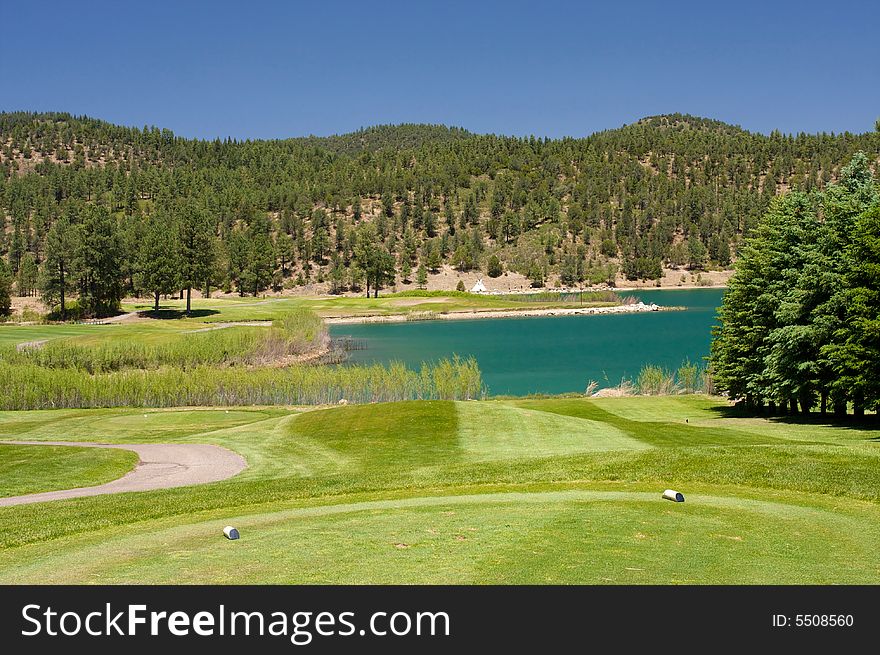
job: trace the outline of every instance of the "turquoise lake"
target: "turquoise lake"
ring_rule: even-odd
[[[330,328],[333,336],[349,335],[366,341],[367,349],[351,352],[351,363],[401,361],[412,367],[456,354],[463,357],[474,356],[478,362],[490,395],[583,392],[591,379],[603,387],[616,385],[623,379],[634,378],[645,363],[675,369],[685,360],[702,363],[709,352],[711,328],[716,322],[716,310],[722,301],[723,289],[694,289],[690,290],[642,290],[627,292],[647,303],[686,307],[683,311],[609,315],[513,318],[374,324],[335,325]]]

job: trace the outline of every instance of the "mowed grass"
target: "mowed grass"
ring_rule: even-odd
[[[189,322],[216,322],[273,320],[294,308],[308,308],[325,318],[357,316],[376,316],[430,312],[439,313],[461,311],[557,308],[563,307],[604,306],[615,304],[608,302],[556,302],[552,301],[524,302],[498,296],[462,294],[419,296],[408,295],[398,296],[386,293],[378,298],[368,298],[361,296],[291,297],[259,299],[250,297],[238,298],[193,299],[192,303],[193,317],[185,320]],[[160,311],[182,313],[185,308],[185,300],[165,300],[160,303]],[[145,302],[123,305],[126,311],[150,312],[153,304]]]
[[[100,449],[63,446],[39,446],[4,444],[0,443],[0,497],[14,496],[54,490],[103,484],[122,476],[134,468],[138,461],[137,455],[130,451],[115,449]]]
[[[696,397],[403,402],[314,409],[270,408],[9,412],[0,413],[0,439],[79,439],[91,431],[91,439],[118,442],[180,441],[223,445],[244,454],[250,468],[230,481],[194,487],[0,509],[0,582],[149,583],[700,583],[880,583],[880,433],[866,427],[736,418],[722,400]],[[670,486],[686,494],[683,505],[660,500],[660,493]],[[242,539],[229,543],[220,531],[230,523],[241,529]]]

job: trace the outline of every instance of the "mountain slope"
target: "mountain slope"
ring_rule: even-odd
[[[398,281],[413,279],[420,264],[433,271],[447,265],[463,271],[509,269],[529,276],[535,284],[612,281],[618,273],[630,278],[656,279],[665,268],[729,267],[739,244],[775,195],[793,188],[809,191],[832,181],[854,152],[862,149],[876,162],[880,148],[878,134],[761,135],[714,120],[677,114],[652,117],[583,138],[543,139],[481,135],[437,125],[378,126],[343,135],[264,141],[192,140],[155,127],[129,128],[66,113],[0,113],[0,208],[5,228],[0,235],[0,251],[17,274],[29,257],[37,267],[45,260],[46,233],[61,214],[81,215],[81,204],[97,204],[118,217],[121,232],[130,233],[124,255],[130,293],[139,291],[138,233],[157,209],[173,205],[176,198],[192,198],[211,216],[221,247],[211,284],[243,289],[244,275],[235,239],[263,231],[273,251],[254,289],[317,282],[339,289],[360,287],[363,262],[358,262],[356,235],[365,223],[372,225],[371,240],[394,258]]]

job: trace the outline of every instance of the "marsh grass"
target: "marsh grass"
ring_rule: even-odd
[[[353,403],[366,403],[421,399],[465,400],[484,397],[486,391],[475,359],[456,359],[422,365],[420,370],[411,369],[400,363],[364,366],[293,366],[282,368],[259,368],[200,366],[188,369],[166,367],[153,370],[128,369],[94,374],[75,368],[51,368],[30,364],[13,364],[0,361],[0,408],[9,410],[34,409],[116,407],[125,406],[148,407],[259,405],[312,405],[333,404],[343,400]]]
[[[308,308],[293,308],[267,327],[233,327],[181,334],[171,341],[158,344],[135,340],[109,340],[90,345],[61,340],[20,350],[13,345],[0,348],[0,407],[7,409],[91,408],[128,406],[155,407],[222,405],[320,405],[340,402],[365,403],[421,399],[463,400],[483,397],[486,392],[476,360],[456,358],[423,365],[418,371],[399,363],[365,366],[324,366],[296,363],[296,356],[328,350],[316,363],[343,361],[345,352],[334,352],[324,321]]]
[[[172,367],[189,370],[202,366],[249,365],[264,364],[291,356],[301,355],[324,345],[330,340],[322,319],[306,308],[295,308],[273,322],[272,327],[232,327],[201,332],[184,333],[170,341],[162,343],[148,343],[143,341],[115,339],[93,344],[81,344],[68,340],[53,340],[38,348],[26,348],[19,350],[14,346],[0,347],[0,360],[12,365],[30,365],[52,369],[74,369],[92,374],[106,373],[131,369],[153,370],[165,367]]]
[[[711,390],[711,378],[703,367],[685,360],[675,372],[663,367],[654,365],[647,365],[642,368],[633,386],[638,395],[652,395],[656,396],[665,395],[705,393]]]

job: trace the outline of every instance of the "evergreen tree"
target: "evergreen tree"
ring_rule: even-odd
[[[186,314],[191,315],[191,295],[192,287],[206,286],[210,284],[215,267],[216,248],[215,243],[215,226],[208,213],[190,201],[183,204],[177,208],[176,226],[178,231],[177,242],[180,248],[179,267],[179,282],[186,290]]]
[[[65,321],[67,314],[66,300],[73,287],[73,281],[76,275],[72,269],[77,238],[76,229],[70,222],[69,218],[65,216],[54,222],[47,235],[46,248],[46,258],[44,262],[39,285],[44,304],[51,310],[57,302],[60,306],[60,319]]]
[[[409,283],[412,273],[412,266],[408,257],[402,255],[399,266],[401,278],[404,283]]]
[[[85,315],[98,317],[110,315],[118,311],[123,292],[122,265],[122,249],[116,222],[104,207],[92,205],[86,205],[81,209],[82,223],[75,253],[73,268],[76,272],[76,285],[79,295],[79,306]]]
[[[880,278],[880,213],[877,190],[866,158],[858,154],[842,172],[840,182],[814,197],[794,191],[774,200],[743,249],[719,312],[720,324],[713,332],[711,364],[716,386],[732,398],[744,400],[748,406],[779,405],[793,412],[809,412],[818,403],[823,414],[830,399],[838,416],[844,415],[849,402],[856,416],[880,404],[880,342],[878,338],[878,293]]]
[[[270,227],[267,217],[259,216],[254,218],[247,232],[247,258],[241,276],[241,285],[256,296],[270,285],[275,267],[275,252],[270,233]]]
[[[487,264],[487,273],[491,278],[495,278],[500,277],[503,273],[503,269],[500,261],[497,256],[493,254],[490,257]]]
[[[420,263],[417,272],[417,277],[416,282],[419,289],[425,289],[427,285],[428,279],[428,274],[427,269],[424,263]]]
[[[821,242],[826,274],[822,284],[829,293],[829,299],[816,309],[816,320],[823,328],[822,358],[821,362],[830,380],[830,392],[836,415],[845,415],[847,402],[852,402],[855,415],[862,415],[869,398],[865,397],[866,383],[862,375],[863,367],[853,360],[854,343],[851,328],[860,322],[853,317],[851,303],[857,301],[861,306],[864,294],[855,292],[851,285],[853,267],[861,267],[855,256],[869,246],[855,242],[855,237],[870,235],[864,228],[858,228],[866,211],[878,203],[878,194],[867,157],[860,151],[842,170],[839,183],[828,186],[823,195],[822,208],[825,218]],[[865,280],[863,276],[855,280]]]
[[[849,388],[854,400],[854,410],[859,414],[865,409],[877,410],[880,406],[880,205],[875,205],[858,216],[854,226],[854,237],[846,255],[848,266],[845,275],[845,289],[843,302],[846,309],[842,327],[828,350],[833,362],[834,372]]]
[[[374,297],[378,297],[378,291],[389,281],[394,281],[394,260],[392,256],[380,242],[375,226],[369,223],[363,223],[358,228],[355,251],[355,258],[364,272],[367,298],[371,288],[373,289]]]
[[[157,211],[149,220],[140,251],[140,286],[151,293],[154,299],[154,311],[159,312],[160,296],[171,293],[180,286],[181,250],[177,242],[178,235],[173,217],[167,212]]]
[[[702,242],[697,235],[692,233],[688,240],[688,268],[692,270],[702,270],[704,266],[706,254],[706,249]]]
[[[3,258],[0,258],[0,316],[5,317],[11,315],[11,306],[12,276],[9,266]]]
[[[17,291],[19,296],[32,296],[36,290],[38,281],[38,267],[32,254],[27,251],[21,260],[16,282]]]

